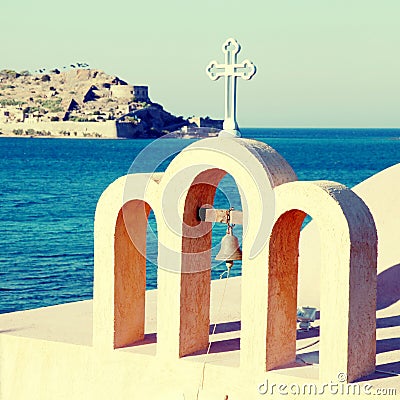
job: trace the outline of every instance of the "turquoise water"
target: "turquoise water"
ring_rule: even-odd
[[[0,138],[0,239],[0,313],[8,312],[92,298],[93,276],[93,219],[97,200],[106,187],[114,180],[130,171],[134,172],[148,168],[163,170],[172,157],[162,157],[192,142],[178,139],[160,140],[139,166],[132,163],[140,152],[150,144],[151,140],[92,140]],[[292,129],[242,129],[243,136],[256,138],[269,144],[284,156],[302,180],[326,179],[341,182],[351,187],[379,171],[400,162],[400,130]],[[222,208],[232,205],[240,209],[240,201],[233,181],[227,177],[223,181],[217,194],[215,205]],[[149,220],[148,251],[152,260],[156,259],[156,243],[152,232],[156,232],[154,217]],[[147,274],[148,289],[156,287],[156,267],[149,262]],[[224,226],[216,224],[213,230],[214,253],[218,250],[217,245],[224,232]],[[212,262],[213,279],[218,278],[225,266]],[[240,263],[236,264],[234,274],[240,274]],[[160,156],[165,162],[153,164],[152,158],[159,160]],[[240,236],[240,227],[235,227],[235,233]]]

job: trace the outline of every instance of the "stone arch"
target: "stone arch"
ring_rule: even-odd
[[[216,188],[219,182],[226,173],[230,174],[238,186],[244,214],[243,237],[242,290],[250,294],[242,302],[242,329],[241,350],[246,354],[255,352],[252,340],[255,327],[252,325],[254,305],[262,307],[262,300],[255,301],[253,286],[260,280],[253,272],[265,270],[267,236],[265,232],[272,224],[274,213],[274,197],[273,188],[283,183],[298,179],[289,165],[277,152],[267,145],[253,140],[225,138],[213,138],[196,142],[186,148],[172,161],[160,183],[160,207],[165,209],[172,204],[177,204],[175,214],[163,215],[166,232],[160,234],[159,239],[164,245],[160,246],[159,283],[158,302],[170,304],[170,313],[163,313],[158,308],[158,351],[173,357],[181,357],[207,347],[209,334],[210,252],[210,227],[205,223],[198,223],[197,218],[198,208],[206,203],[212,204]],[[259,249],[252,254],[253,246],[260,236],[260,230],[264,232],[264,242],[259,244]],[[176,295],[172,296],[163,289],[167,286]],[[259,260],[265,258],[262,266]],[[247,274],[245,270],[254,270]],[[252,355],[245,358],[252,359]]]
[[[276,188],[277,217],[273,227],[269,243],[268,282],[268,301],[266,343],[266,370],[282,367],[296,360],[296,329],[298,246],[301,225],[307,213],[319,226],[321,244],[321,288],[320,355],[319,376],[322,381],[336,380],[339,372],[345,373],[349,383],[374,371],[375,363],[376,324],[375,319],[376,293],[377,236],[373,218],[364,202],[348,188],[334,182],[321,181],[317,182],[291,182]]]
[[[105,190],[100,198],[96,209],[94,233],[95,260],[94,279],[93,341],[95,346],[105,349],[112,349],[126,346],[144,338],[145,314],[146,258],[146,231],[148,214],[152,208],[157,222],[159,214],[156,201],[160,175],[146,174],[132,174],[118,179]]]

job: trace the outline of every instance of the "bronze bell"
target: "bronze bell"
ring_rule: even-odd
[[[241,251],[238,239],[235,235],[233,235],[231,227],[229,227],[226,235],[222,238],[220,250],[214,259],[219,260],[225,260],[228,268],[232,266],[234,260],[242,260],[242,251]]]

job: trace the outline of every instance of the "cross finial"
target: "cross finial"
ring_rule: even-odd
[[[225,117],[223,125],[223,131],[221,131],[220,136],[226,136],[241,137],[240,132],[236,120],[236,81],[238,77],[248,80],[252,78],[256,71],[255,65],[250,61],[246,59],[241,63],[237,63],[237,55],[240,50],[240,45],[235,39],[230,38],[223,43],[222,50],[225,55],[225,64],[220,64],[216,61],[211,61],[207,67],[206,71],[211,80],[218,80],[221,76],[225,77]]]

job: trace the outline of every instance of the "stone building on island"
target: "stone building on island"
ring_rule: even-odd
[[[140,86],[130,85],[110,85],[110,97],[116,99],[123,99],[132,101],[150,103],[150,99],[148,93],[148,86]]]

